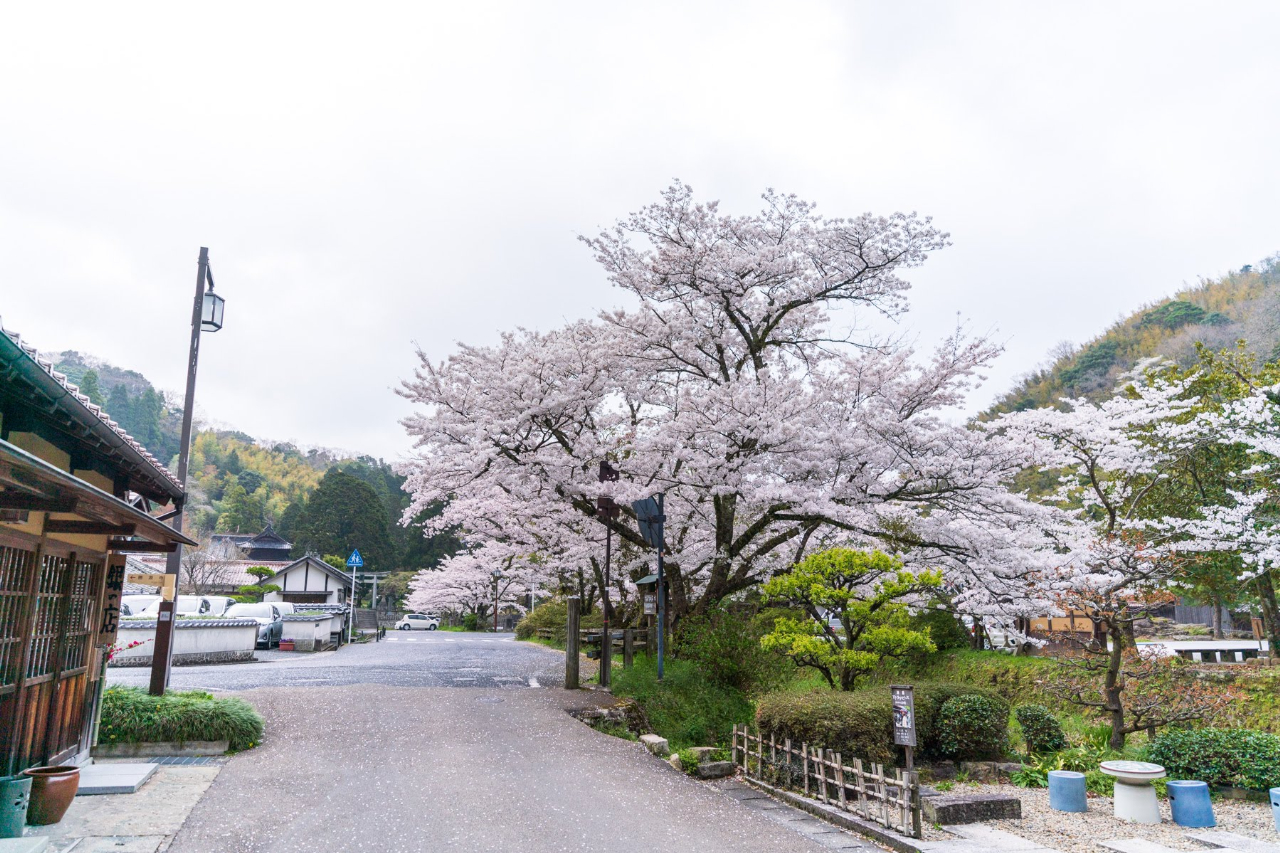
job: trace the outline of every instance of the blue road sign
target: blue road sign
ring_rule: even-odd
[[[359,568],[363,567],[364,563],[359,551],[355,548],[346,562],[347,567],[352,568]]]

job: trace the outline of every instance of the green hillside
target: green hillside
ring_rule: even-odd
[[[258,533],[269,522],[296,545],[297,557],[308,548],[337,548],[341,544],[325,534],[337,524],[333,519],[359,518],[386,534],[378,536],[379,570],[394,567],[409,570],[433,566],[457,546],[452,536],[423,537],[421,524],[431,512],[406,529],[398,523],[410,500],[402,488],[404,480],[384,461],[367,456],[354,457],[325,449],[304,450],[290,443],[264,443],[242,432],[196,428],[189,465],[189,498],[183,526],[197,539],[204,539],[214,532]],[[175,469],[181,423],[180,401],[167,400],[140,372],[118,368],[86,354],[70,351],[51,355],[55,367],[161,460]],[[324,513],[309,513],[309,503],[329,471],[340,471],[360,482],[356,487],[343,478],[330,478]]]
[[[1099,336],[1079,347],[1061,343],[1050,355],[1051,363],[1026,375],[983,416],[1050,405],[1063,397],[1097,397],[1109,394],[1121,376],[1142,359],[1157,356],[1188,366],[1195,360],[1197,343],[1216,349],[1232,347],[1241,339],[1260,361],[1280,359],[1280,255],[1274,255],[1256,265],[1245,266],[1218,279],[1204,280],[1159,302],[1147,305],[1118,321]]]

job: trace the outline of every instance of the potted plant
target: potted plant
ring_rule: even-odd
[[[60,822],[78,791],[80,769],[72,765],[39,767],[27,769],[22,774],[31,778],[30,801],[26,816],[28,825],[37,826]]]
[[[278,647],[279,651],[295,651],[295,644],[293,639],[286,639],[282,638],[279,642]]]

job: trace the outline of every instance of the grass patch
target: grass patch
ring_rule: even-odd
[[[753,715],[752,704],[742,692],[732,688],[715,686],[707,682],[697,666],[687,661],[667,659],[663,682],[657,682],[655,658],[640,654],[631,669],[614,669],[612,689],[616,696],[633,698],[641,707],[657,733],[666,738],[674,750],[696,746],[724,745],[730,742],[732,725],[750,721]]]
[[[248,749],[260,743],[263,735],[263,719],[250,704],[239,698],[218,698],[204,691],[171,692],[161,697],[152,696],[140,688],[112,687],[104,691],[99,739],[104,743],[216,741],[227,740],[232,751]]]

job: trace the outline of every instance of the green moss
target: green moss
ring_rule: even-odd
[[[218,698],[204,691],[171,692],[160,697],[152,696],[140,688],[111,687],[104,691],[99,738],[102,743],[175,742],[228,740],[230,750],[237,751],[250,748],[261,742],[264,724],[262,718],[250,704],[239,698]]]

